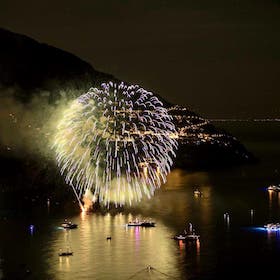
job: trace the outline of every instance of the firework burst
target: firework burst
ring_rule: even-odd
[[[136,85],[127,85],[123,83],[116,83],[110,82],[102,84],[100,89],[93,88],[72,102],[69,108],[65,110],[63,117],[59,122],[54,142],[56,157],[61,172],[65,177],[66,182],[71,185],[79,198],[89,191],[103,204],[115,203],[116,206],[140,201],[143,196],[151,197],[154,193],[156,188],[160,187],[161,183],[166,181],[166,177],[173,163],[177,142],[172,136],[176,131],[171,117],[156,96]]]

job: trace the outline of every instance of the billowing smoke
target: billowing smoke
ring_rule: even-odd
[[[29,157],[36,157],[53,158],[53,152],[51,149],[50,141],[56,127],[56,122],[60,117],[63,110],[68,103],[68,92],[62,91],[58,92],[57,96],[59,96],[55,102],[50,102],[51,93],[47,91],[42,91],[35,93],[29,102],[24,102],[16,97],[17,89],[15,88],[10,88],[6,89],[0,89],[0,155],[4,155],[10,157],[22,158]]]

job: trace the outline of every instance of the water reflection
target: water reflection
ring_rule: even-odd
[[[200,187],[209,184],[209,177],[207,172],[188,172],[184,170],[180,169],[176,169],[172,170],[167,177],[167,182],[162,187],[163,189],[168,190],[173,190],[185,188],[187,187],[192,189],[199,186]]]
[[[188,173],[181,170],[174,170],[170,175],[168,182],[156,195],[153,199],[144,201],[138,205],[126,210],[122,213],[114,214],[108,213],[104,215],[98,213],[88,214],[82,213],[78,216],[72,217],[72,222],[77,223],[79,229],[69,230],[63,230],[59,233],[53,232],[48,244],[49,250],[45,259],[48,267],[54,270],[50,273],[56,275],[56,279],[62,279],[67,272],[67,279],[89,278],[98,279],[112,279],[113,276],[118,275],[118,279],[125,279],[134,273],[150,265],[160,271],[181,279],[182,273],[185,274],[180,264],[188,262],[197,267],[200,261],[200,242],[177,242],[171,239],[178,229],[184,229],[189,222],[193,222],[198,234],[206,235],[198,225],[211,223],[211,187],[206,173]],[[128,222],[136,219],[140,220],[150,218],[156,222],[156,227],[152,228],[130,227],[125,226]],[[73,251],[73,255],[65,258],[58,257],[58,250],[70,246]],[[193,195],[194,186],[199,186],[204,195],[196,201]],[[153,279],[161,279],[153,273]],[[110,241],[106,240],[109,235],[111,237]],[[176,252],[181,252],[178,256]]]
[[[161,272],[179,279],[187,279],[206,271],[216,269],[218,259],[223,261],[223,256],[239,257],[241,248],[235,255],[235,248],[246,246],[251,242],[251,237],[236,236],[236,230],[244,219],[249,223],[248,208],[250,212],[250,223],[254,223],[262,212],[259,207],[256,217],[254,209],[250,209],[247,205],[262,205],[266,216],[268,204],[271,214],[275,205],[279,209],[279,195],[270,194],[268,201],[265,193],[255,197],[251,194],[255,192],[253,188],[247,192],[242,189],[233,189],[226,185],[228,174],[223,180],[219,174],[217,182],[205,172],[191,173],[181,170],[173,170],[169,176],[168,181],[161,189],[157,190],[155,195],[151,200],[147,199],[132,207],[127,207],[120,213],[113,209],[108,213],[95,212],[91,214],[79,213],[68,219],[77,224],[79,228],[70,230],[57,229],[64,219],[63,213],[55,212],[51,202],[48,210],[44,202],[44,210],[49,213],[43,223],[49,223],[44,229],[40,228],[40,224],[33,222],[36,227],[35,233],[32,237],[27,229],[32,221],[24,225],[24,232],[28,237],[22,236],[20,251],[23,255],[25,246],[37,254],[28,256],[28,260],[33,269],[40,262],[38,272],[42,279],[127,279],[138,272],[134,279],[145,279],[149,276],[153,279],[165,279]],[[184,242],[174,240],[170,238],[184,230],[190,222],[201,239],[195,242]],[[150,218],[157,223],[155,228],[125,227],[126,223],[137,219],[141,220]],[[266,233],[261,236],[273,248],[275,234]],[[70,247],[74,255],[66,257],[58,257],[60,249],[65,250]],[[194,196],[194,188],[198,188],[204,195],[199,197]],[[252,246],[251,250],[257,250],[259,246]],[[153,268],[146,270],[149,265]],[[229,208],[231,212],[225,213]],[[20,225],[15,223],[16,228]],[[255,199],[254,203],[250,202]]]
[[[272,218],[272,206],[273,192],[272,190],[268,190],[268,194],[269,206],[269,220],[273,219]]]
[[[48,197],[47,202],[47,211],[49,215],[50,212],[50,199]]]
[[[230,216],[228,212],[227,212],[225,213],[224,214],[224,222],[226,226],[227,231],[229,231],[230,227]]]
[[[251,226],[254,222],[254,209],[250,209],[250,220]]]
[[[49,245],[49,251],[47,255],[52,257],[46,257],[47,264],[51,269],[58,267],[53,273],[57,275],[56,279],[63,279],[63,275],[67,272],[67,279],[79,279],[83,278],[102,279],[113,279],[111,275],[118,275],[119,279],[125,279],[140,269],[145,267],[149,264],[161,271],[177,276],[180,274],[177,263],[177,259],[173,257],[176,244],[170,240],[171,231],[158,220],[155,228],[127,227],[124,225],[129,221],[136,218],[136,216],[119,214],[115,215],[109,215],[94,214],[90,215],[73,217],[71,220],[79,225],[78,229],[68,230],[63,230],[59,233],[53,232]],[[73,250],[73,256],[65,257],[58,257],[59,249],[64,247],[68,244]],[[109,243],[106,238],[109,234],[112,238]]]
[[[33,235],[34,233],[35,226],[33,225],[29,225],[29,231],[30,235]]]
[[[280,208],[280,194],[279,192],[271,191],[273,190],[268,190],[268,207],[269,217],[269,221],[275,221],[279,222],[279,217],[278,219]]]

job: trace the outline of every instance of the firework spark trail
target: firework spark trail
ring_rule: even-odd
[[[151,93],[136,85],[127,85],[122,82],[118,83],[109,82],[101,85],[101,89],[93,88],[72,102],[69,108],[64,112],[64,116],[59,122],[53,146],[56,152],[56,158],[61,171],[67,183],[75,187],[80,199],[86,192],[91,191],[100,202],[106,205],[113,202],[116,206],[140,201],[144,194],[150,198],[154,193],[155,189],[160,187],[161,183],[166,181],[166,177],[170,170],[177,146],[176,140],[170,136],[176,132],[171,117],[158,99]]]

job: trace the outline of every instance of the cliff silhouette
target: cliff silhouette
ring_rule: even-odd
[[[34,40],[24,35],[14,33],[0,28],[0,99],[11,99],[24,109],[32,107],[32,100],[36,97],[37,101],[43,99],[50,106],[55,106],[60,100],[70,99],[78,96],[92,87],[108,81],[119,81],[113,75],[100,72],[95,69],[88,63],[70,53]],[[178,131],[179,150],[174,166],[194,170],[204,169],[204,170],[246,163],[254,162],[255,158],[234,136],[216,127],[204,118],[195,113],[191,109],[170,103],[157,95],[168,109],[173,118]],[[39,156],[25,153],[24,149],[13,151],[13,147],[9,145],[6,135],[12,134],[13,138],[21,142],[21,135],[16,135],[16,129],[11,133],[2,121],[0,125],[0,160],[1,168],[0,175],[5,185],[23,185],[35,187],[57,183],[63,184],[53,162],[42,160]],[[8,112],[2,101],[2,108],[0,112],[2,119],[6,121],[6,115],[9,114],[15,124],[19,126],[18,117],[12,112]],[[15,168],[18,173],[15,177]]]

